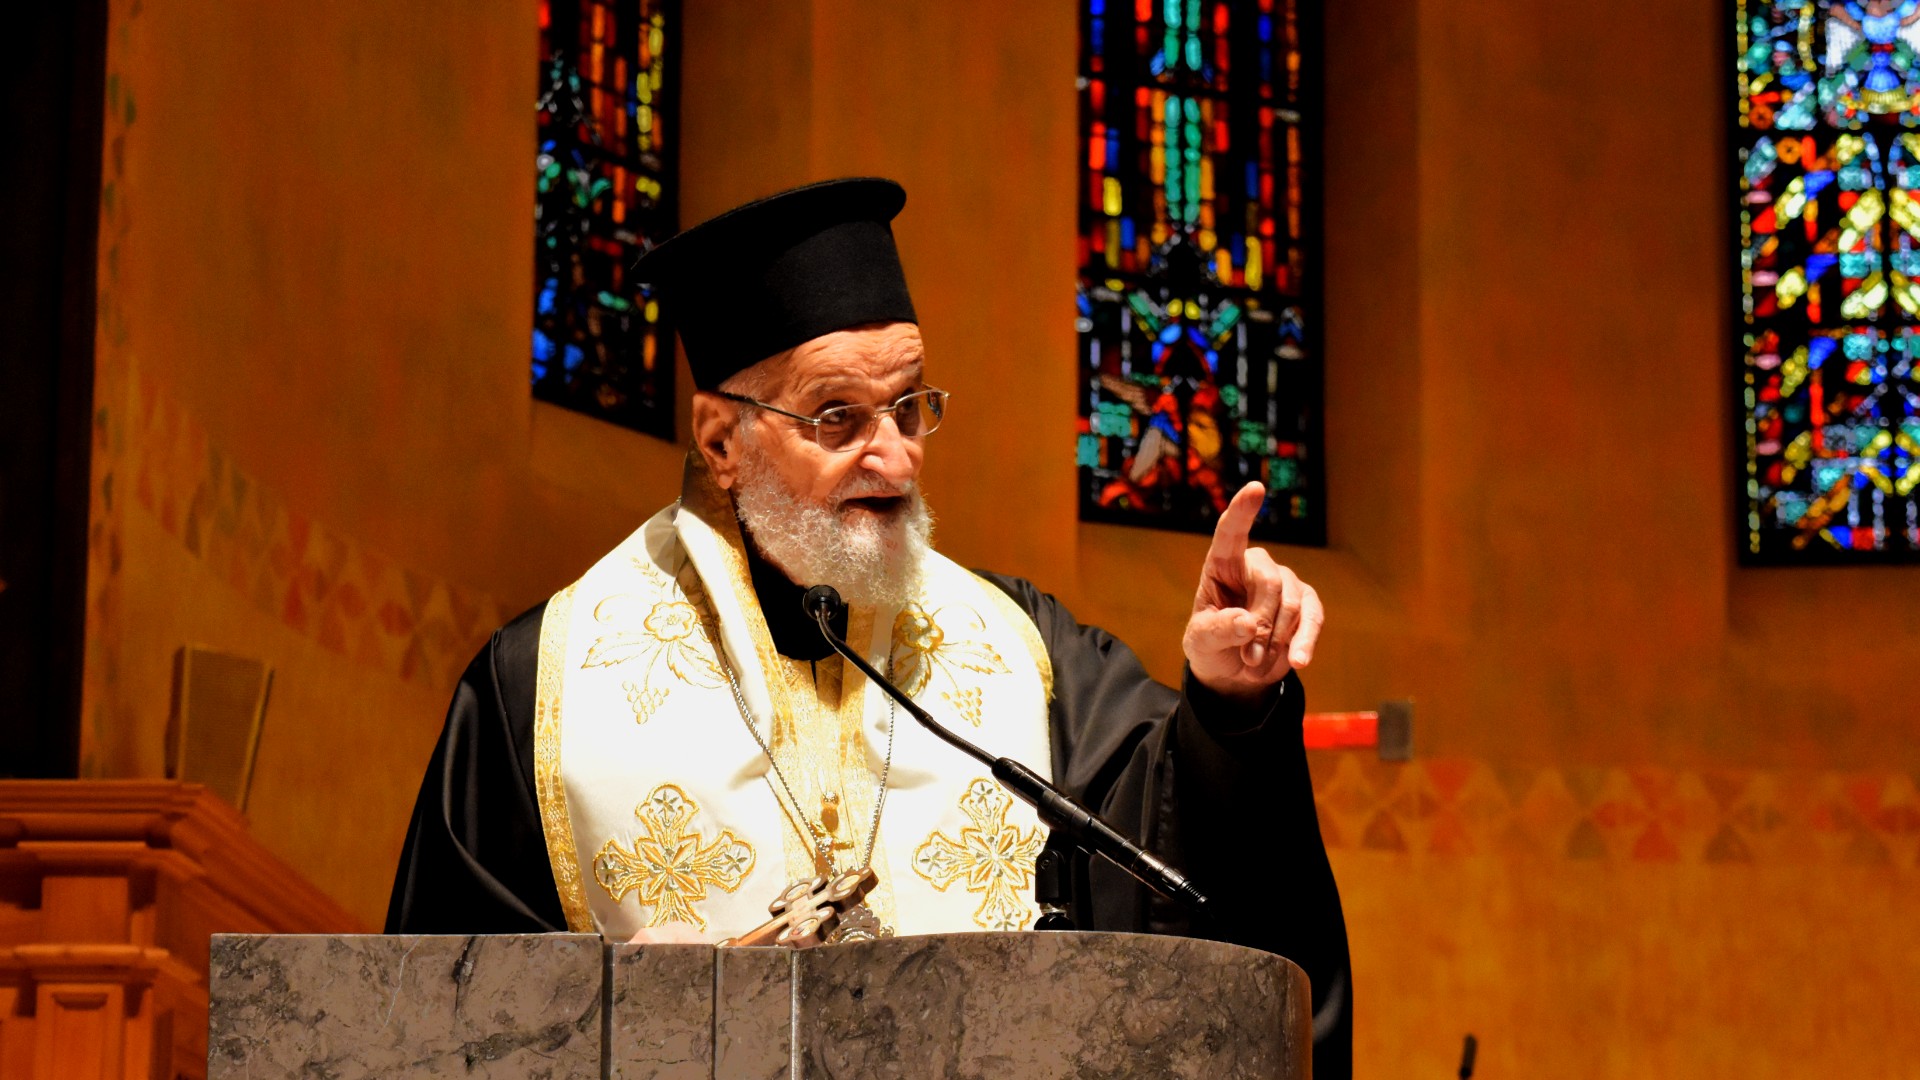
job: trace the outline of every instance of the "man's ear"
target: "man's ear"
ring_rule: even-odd
[[[692,427],[695,448],[702,456],[715,482],[724,490],[730,490],[736,480],[739,465],[738,440],[739,405],[711,392],[696,391],[692,400]]]

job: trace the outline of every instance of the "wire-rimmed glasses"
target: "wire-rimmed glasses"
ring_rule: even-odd
[[[879,407],[863,404],[849,404],[826,409],[814,416],[798,414],[743,395],[720,392],[721,397],[769,411],[812,426],[818,445],[831,452],[846,452],[864,447],[872,436],[882,415],[891,415],[901,435],[908,438],[920,438],[935,431],[943,420],[950,394],[944,390],[929,388],[904,395],[890,405]]]

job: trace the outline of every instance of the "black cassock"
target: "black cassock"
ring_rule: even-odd
[[[1322,1080],[1343,1080],[1351,1075],[1351,987],[1347,942],[1339,898],[1318,825],[1302,738],[1303,689],[1290,674],[1269,706],[1250,713],[1216,697],[1188,676],[1180,692],[1150,678],[1131,649],[1103,630],[1079,624],[1060,603],[1025,580],[984,573],[1033,618],[1052,661],[1055,695],[1050,708],[1054,779],[1074,796],[1189,875],[1219,911],[1203,926],[1114,867],[1081,859],[1076,871],[1074,920],[1083,929],[1188,935],[1229,941],[1287,956],[1309,974],[1315,1011],[1314,1075]],[[387,933],[523,933],[566,929],[543,835],[534,782],[534,700],[542,608],[536,607],[498,630],[463,674],[422,786],[397,873],[386,924]],[[800,588],[754,558],[753,579],[776,646],[788,657],[818,661],[829,651],[799,603]]]

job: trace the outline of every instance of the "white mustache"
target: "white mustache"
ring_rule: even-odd
[[[897,489],[883,480],[876,477],[864,476],[855,478],[834,493],[833,499],[836,507],[852,499],[875,497],[885,498],[910,497],[917,493],[917,483],[911,482]]]

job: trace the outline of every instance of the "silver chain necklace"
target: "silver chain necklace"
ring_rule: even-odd
[[[788,782],[766,740],[761,735],[754,721],[732,664],[722,650],[716,650],[741,717],[753,738],[766,757],[780,786],[784,790],[796,816],[812,836],[802,836],[803,841],[811,839],[817,856],[831,869],[831,840],[816,827]],[[897,720],[897,704],[889,697],[889,722],[887,748],[877,791],[873,815],[863,857],[857,868],[870,868],[879,825],[886,798]],[[892,661],[889,657],[886,674],[890,680],[892,675]]]

